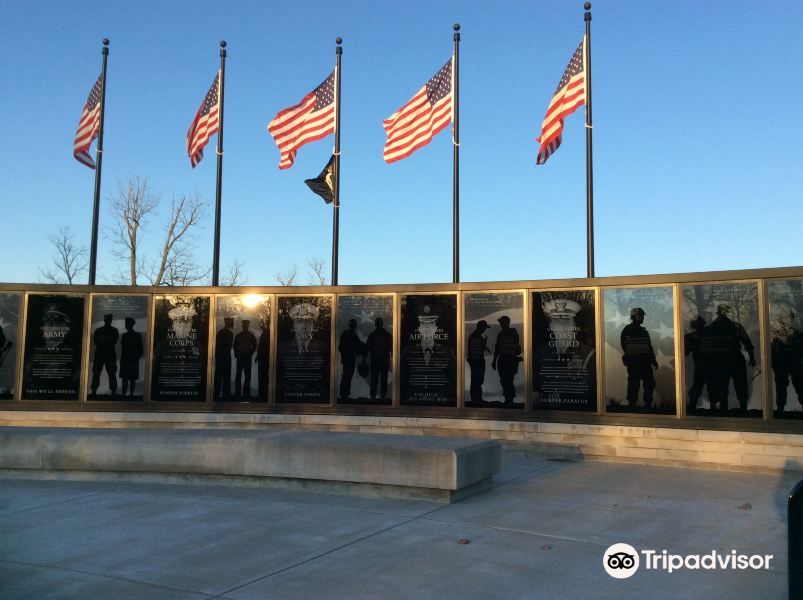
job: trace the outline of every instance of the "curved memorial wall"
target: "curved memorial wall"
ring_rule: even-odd
[[[803,430],[803,267],[746,271],[546,281],[447,284],[317,287],[171,288],[21,285],[0,285],[0,405],[3,409],[343,413],[599,423],[623,423],[675,427],[687,422],[701,428]]]

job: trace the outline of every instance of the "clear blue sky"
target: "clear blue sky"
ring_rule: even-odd
[[[72,158],[72,142],[83,104],[100,68],[100,38],[110,37],[101,227],[110,226],[107,195],[131,175],[146,176],[168,205],[171,194],[198,193],[213,203],[215,187],[214,139],[201,166],[192,170],[185,149],[186,131],[218,68],[218,40],[228,40],[221,265],[242,258],[250,284],[275,285],[273,274],[315,256],[330,262],[332,211],[302,183],[319,172],[332,150],[333,137],[303,147],[292,170],[278,171],[279,153],[265,126],[278,110],[292,105],[324,79],[334,66],[334,37],[343,37],[340,284],[451,281],[451,144],[447,131],[407,159],[389,166],[382,161],[383,120],[405,102],[450,57],[453,22],[461,22],[461,280],[474,281],[579,277],[585,276],[585,140],[582,109],[567,119],[563,145],[544,167],[534,167],[540,123],[555,87],[584,30],[582,1],[284,1],[60,2],[1,0],[3,89],[0,99],[0,205],[2,209],[0,281],[37,281],[51,251],[46,237],[68,224],[89,244],[94,173]],[[593,4],[592,43],[597,276],[802,265],[803,172],[803,4],[798,0],[671,1],[598,1]],[[200,261],[212,262],[212,210],[195,238]],[[102,237],[99,262],[100,281],[117,269]],[[150,249],[158,242],[164,209],[146,231]]]

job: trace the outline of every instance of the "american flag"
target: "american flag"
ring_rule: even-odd
[[[296,105],[279,112],[268,125],[268,131],[273,137],[280,152],[280,169],[287,169],[292,166],[299,148],[308,143],[319,140],[334,132],[335,128],[335,84],[336,70],[333,71],[326,80],[306,96]]]
[[[570,61],[560,81],[543,120],[541,134],[537,140],[541,144],[537,159],[538,166],[544,164],[551,154],[555,152],[561,144],[564,119],[571,114],[580,106],[585,104],[587,94],[586,85],[585,36]]]
[[[210,88],[187,133],[187,149],[193,169],[203,158],[203,150],[210,137],[219,131],[219,72]]]
[[[88,150],[98,134],[100,120],[101,106],[101,76],[99,76],[92,89],[83,110],[74,142],[74,157],[80,162],[90,168],[95,169],[95,163]]]
[[[452,60],[451,58],[408,102],[382,123],[388,136],[384,148],[384,159],[388,164],[403,159],[430,142],[433,137],[452,121]]]

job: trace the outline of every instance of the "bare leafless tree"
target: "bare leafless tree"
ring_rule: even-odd
[[[171,202],[171,215],[165,229],[165,238],[157,265],[152,265],[147,276],[153,286],[166,285],[189,285],[206,277],[209,273],[209,269],[205,270],[197,265],[191,249],[188,244],[192,233],[192,228],[200,222],[207,204],[197,194],[191,197],[182,195],[178,199],[174,196]]]
[[[326,285],[326,272],[325,274],[326,261],[316,257],[314,257],[308,260],[309,273],[308,282],[311,285]]]
[[[106,232],[107,238],[115,245],[111,253],[116,258],[128,262],[129,272],[127,276],[122,270],[116,278],[122,283],[137,285],[137,276],[143,273],[144,261],[139,255],[140,233],[140,228],[144,225],[147,218],[156,208],[159,202],[159,196],[152,193],[149,188],[147,178],[138,176],[130,177],[126,184],[118,183],[118,190],[115,195],[111,197],[111,209],[116,223]]]
[[[168,258],[163,264],[164,269],[159,278],[159,283],[153,283],[156,285],[173,287],[178,286],[189,286],[208,279],[211,272],[211,267],[205,268],[199,265],[194,256],[192,249],[186,244],[181,244],[172,247]],[[154,277],[153,282],[157,281]]]
[[[285,272],[276,272],[274,276],[281,286],[291,286],[296,285],[296,281],[298,274],[298,269],[297,265],[293,265],[292,267]]]
[[[247,278],[244,273],[244,268],[245,262],[239,258],[235,258],[233,262],[230,266],[227,273],[222,280],[222,285],[227,286],[241,286],[247,283]]]
[[[88,271],[88,252],[86,246],[75,244],[75,234],[69,226],[62,226],[59,230],[58,234],[49,236],[48,238],[54,249],[51,259],[51,266],[47,269],[40,269],[41,276],[47,283],[62,284],[74,284],[80,275]]]
[[[113,243],[112,256],[126,263],[125,268],[120,268],[110,279],[115,283],[137,285],[141,277],[145,277],[151,285],[191,285],[207,278],[211,270],[200,266],[197,262],[192,242],[192,235],[203,216],[207,203],[196,194],[192,196],[183,195],[171,201],[169,218],[165,225],[163,243],[156,259],[147,259],[141,249],[144,226],[149,217],[156,212],[160,203],[160,196],[151,191],[146,177],[133,176],[124,184],[119,184],[117,192],[110,198],[110,203],[114,224],[106,230],[106,237]],[[53,259],[53,268],[40,271],[47,282],[62,282],[73,283],[77,275],[87,270],[86,248],[76,246],[70,228],[62,228],[58,235],[50,238],[56,250]],[[238,282],[242,282],[242,262],[234,267]]]

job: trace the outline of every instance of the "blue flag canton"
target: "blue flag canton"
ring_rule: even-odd
[[[316,98],[315,105],[312,112],[318,111],[334,103],[334,89],[335,71],[333,70],[329,77],[315,89],[314,93]]]
[[[85,109],[88,113],[94,110],[100,102],[101,96],[101,78],[99,77],[95,83],[88,97]]]
[[[582,40],[576,51],[570,60],[564,73],[556,89],[556,93],[568,84],[573,77],[583,72],[583,43]]]
[[[452,79],[452,58],[426,83],[427,98],[432,106],[443,98],[447,96],[451,93]]]
[[[216,78],[209,90],[205,98],[200,111],[200,117],[209,114],[213,107],[216,107],[218,103],[218,87],[219,79]]]

